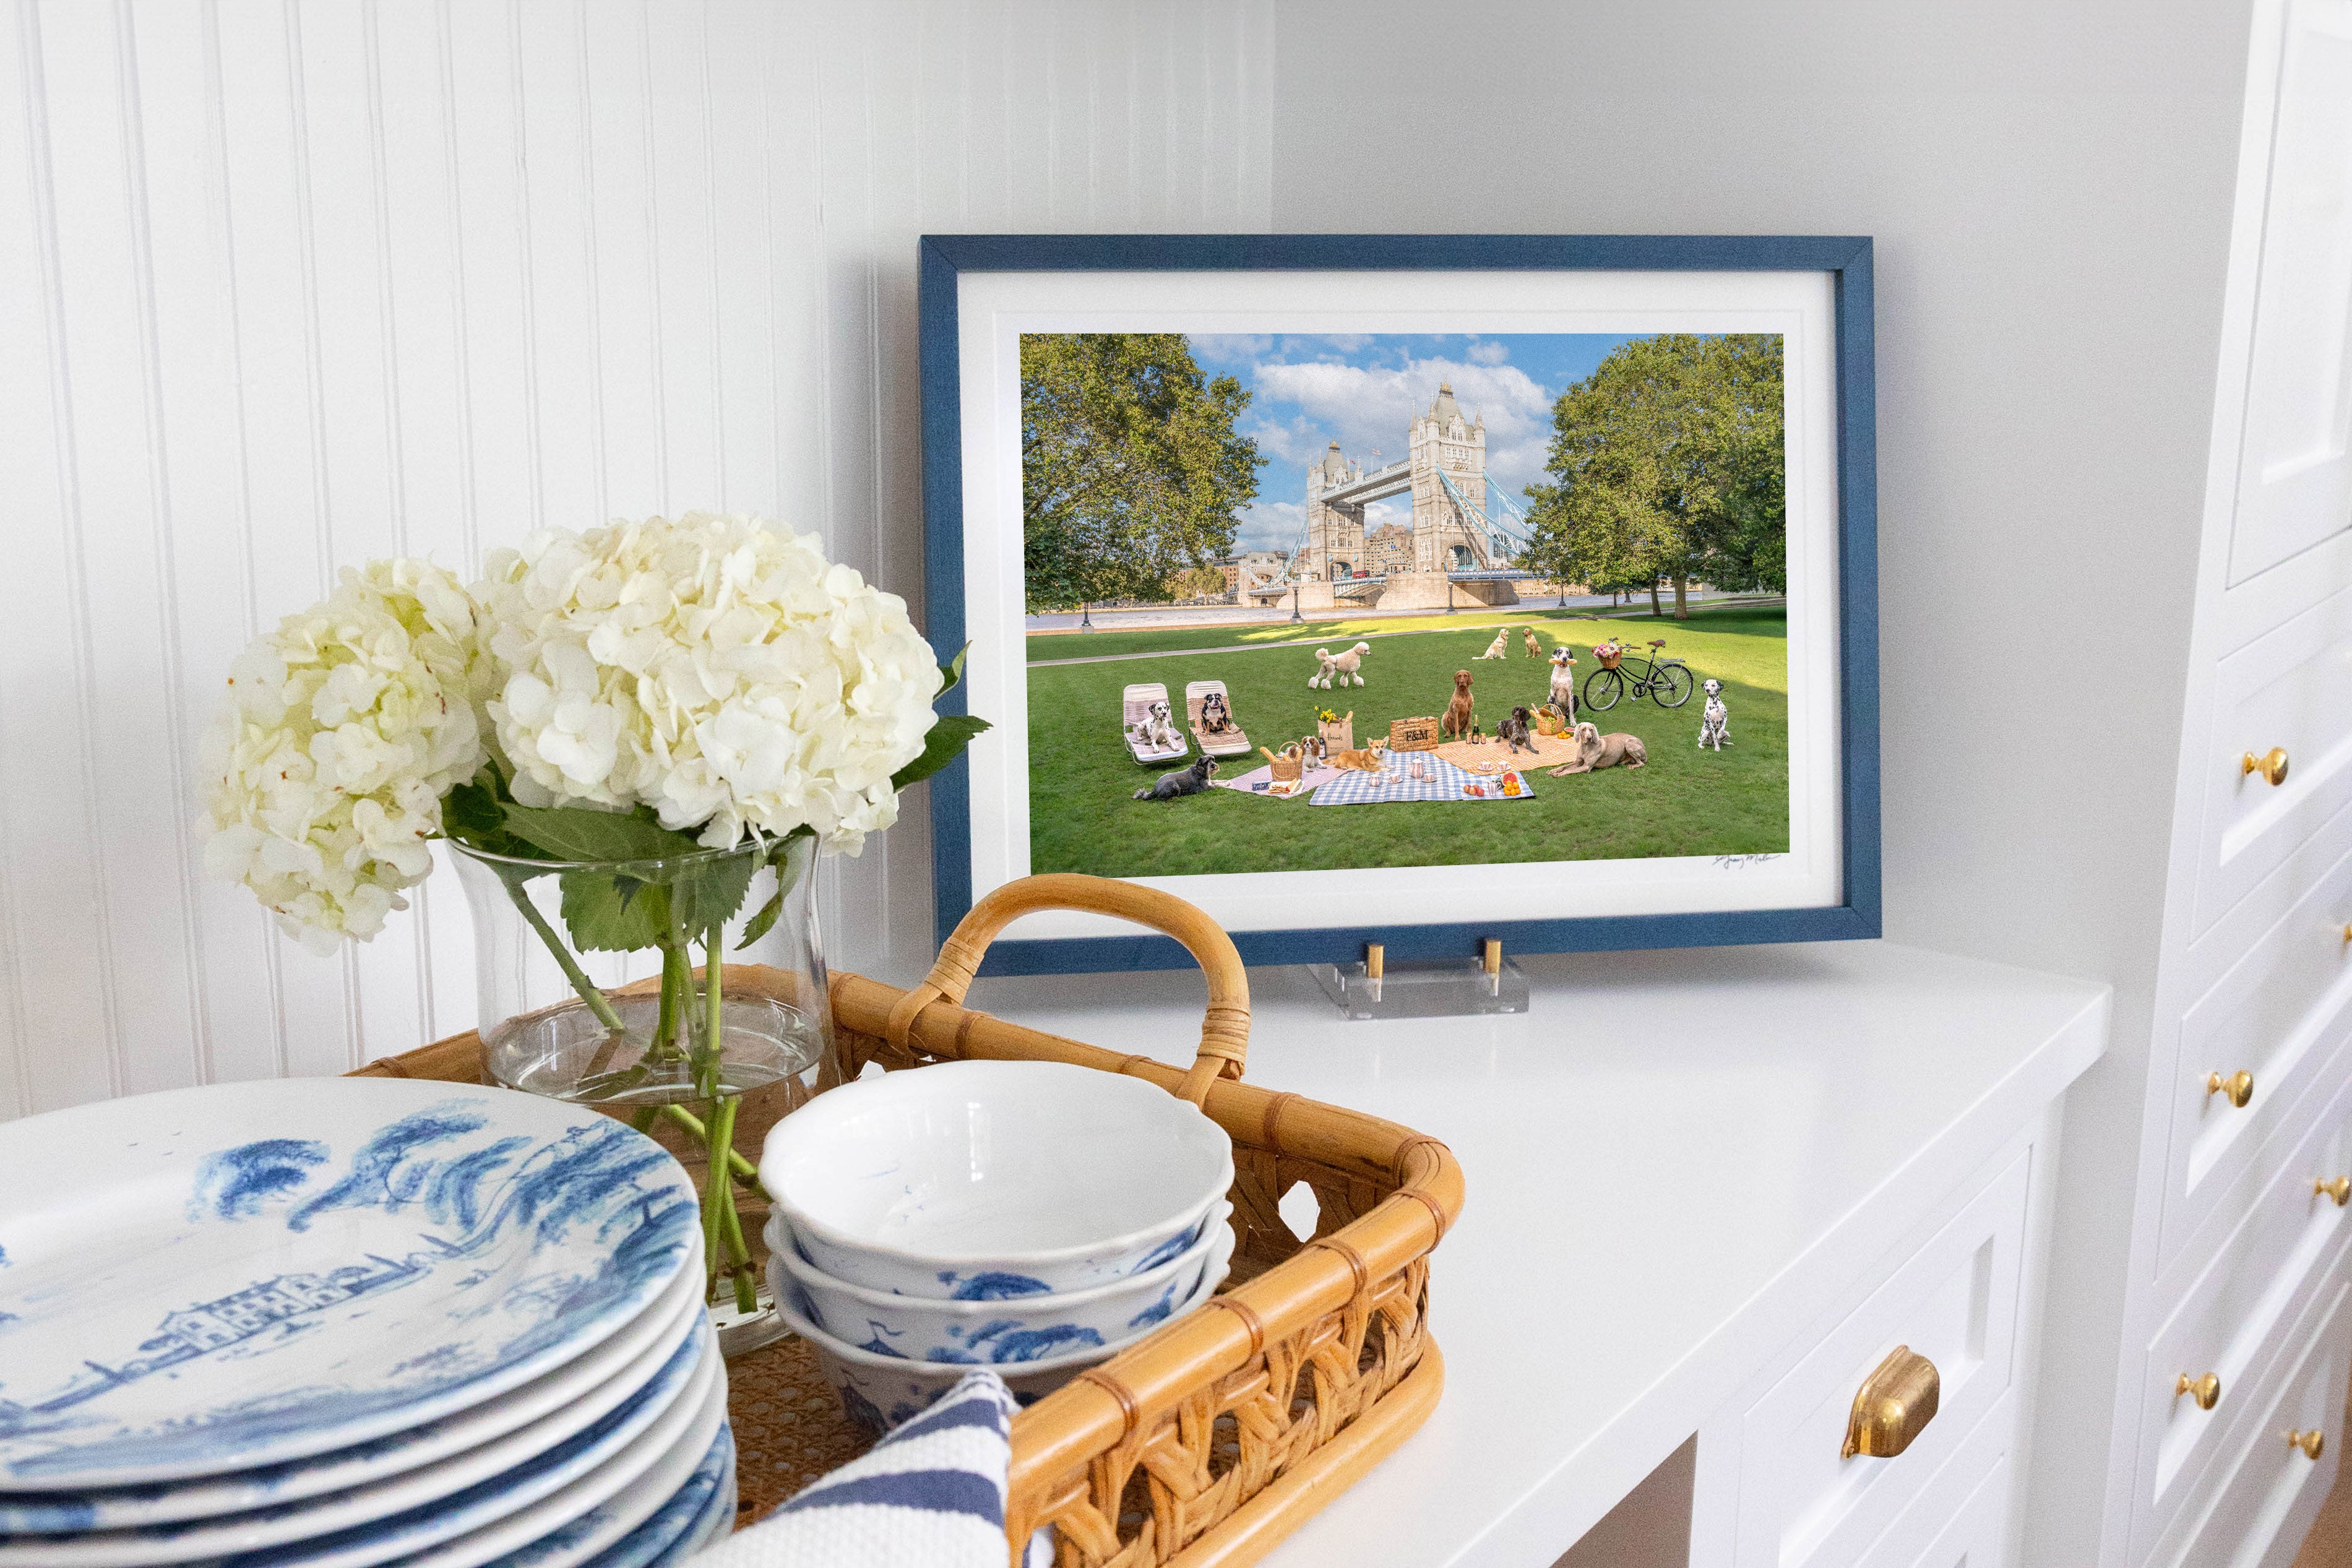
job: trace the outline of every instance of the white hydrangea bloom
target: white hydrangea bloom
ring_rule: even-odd
[[[867,585],[854,569],[826,563],[817,540],[754,518],[693,513],[617,523],[585,534],[545,531],[488,560],[489,580],[475,589],[490,623],[500,691],[488,705],[518,800],[526,805],[650,805],[672,830],[698,830],[704,846],[730,847],[750,830],[778,837],[806,824],[826,850],[853,854],[898,816],[891,775],[921,753],[942,679],[932,650],[911,625],[903,600]]]
[[[317,952],[331,952],[343,938],[370,939],[433,866],[427,840],[440,831],[442,794],[474,775],[487,758],[479,705],[489,695],[490,664],[477,640],[474,604],[455,575],[422,560],[386,560],[344,573],[335,594],[255,641],[232,666],[228,700],[204,740],[205,867],[213,874],[243,883],[276,913],[278,925]]]

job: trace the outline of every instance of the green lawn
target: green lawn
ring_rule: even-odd
[[[1031,869],[1129,877],[1304,869],[1786,852],[1788,846],[1785,611],[1778,607],[1695,610],[1687,622],[1521,611],[1250,629],[1196,628],[1030,637]],[[1131,793],[1158,775],[1134,763],[1120,735],[1120,691],[1129,682],[1163,681],[1182,725],[1182,688],[1192,679],[1223,679],[1251,742],[1276,747],[1310,731],[1318,704],[1354,713],[1358,741],[1385,735],[1390,719],[1443,712],[1457,668],[1474,672],[1479,720],[1489,732],[1515,701],[1535,706],[1545,695],[1549,666],[1526,658],[1515,629],[1507,661],[1474,662],[1499,626],[1535,626],[1546,648],[1563,640],[1576,651],[1580,683],[1597,668],[1590,645],[1612,635],[1641,645],[1656,636],[1702,679],[1724,680],[1732,742],[1721,753],[1696,749],[1704,695],[1671,711],[1629,697],[1607,713],[1580,713],[1602,728],[1642,736],[1650,765],[1561,778],[1533,773],[1534,800],[1499,804],[1398,803],[1327,807],[1216,790],[1171,802],[1135,802]],[[1360,637],[1370,642],[1363,689],[1308,689],[1315,646],[1348,647]],[[1067,665],[1038,661],[1147,652],[1172,656]],[[1227,778],[1265,760],[1226,760]]]

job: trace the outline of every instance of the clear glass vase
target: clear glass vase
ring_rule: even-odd
[[[780,1336],[736,1200],[762,1205],[755,1182],[757,1148],[768,1124],[806,1099],[833,1043],[825,971],[813,893],[814,841],[805,837],[656,860],[557,862],[498,856],[452,843],[476,928],[480,1031],[490,1077],[505,1086],[619,1114],[704,1165],[704,1222],[713,1315],[729,1355]],[[730,954],[757,968],[727,965]]]

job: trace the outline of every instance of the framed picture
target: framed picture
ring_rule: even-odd
[[[932,785],[940,931],[990,889],[1034,871],[1090,872],[1162,886],[1212,912],[1252,963],[1354,961],[1379,942],[1391,960],[1473,955],[1489,937],[1514,953],[1873,937],[1881,931],[1871,241],[1859,237],[945,236],[921,240],[919,286],[929,636],[943,652],[970,644],[963,702],[995,726]],[[1091,914],[1028,916],[990,951],[990,973],[1106,971],[1189,963],[1174,942]]]

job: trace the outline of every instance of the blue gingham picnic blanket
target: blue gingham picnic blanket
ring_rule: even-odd
[[[1407,801],[1458,801],[1477,804],[1495,800],[1533,798],[1533,786],[1523,771],[1524,793],[1516,798],[1498,795],[1500,775],[1477,775],[1429,753],[1388,753],[1386,769],[1379,773],[1350,770],[1316,789],[1310,802],[1317,806]],[[1417,754],[1423,763],[1426,777],[1417,780],[1410,776],[1412,759]],[[1486,793],[1477,796],[1465,794],[1465,785],[1479,783]]]
[[[995,1373],[978,1367],[937,1403],[891,1431],[868,1453],[821,1479],[775,1510],[765,1521],[726,1539],[692,1559],[694,1568],[1003,1568],[1007,1557],[1004,1520],[1010,1426],[1016,1402]],[[1050,1534],[1041,1530],[1024,1555],[1031,1563],[1050,1563]]]

